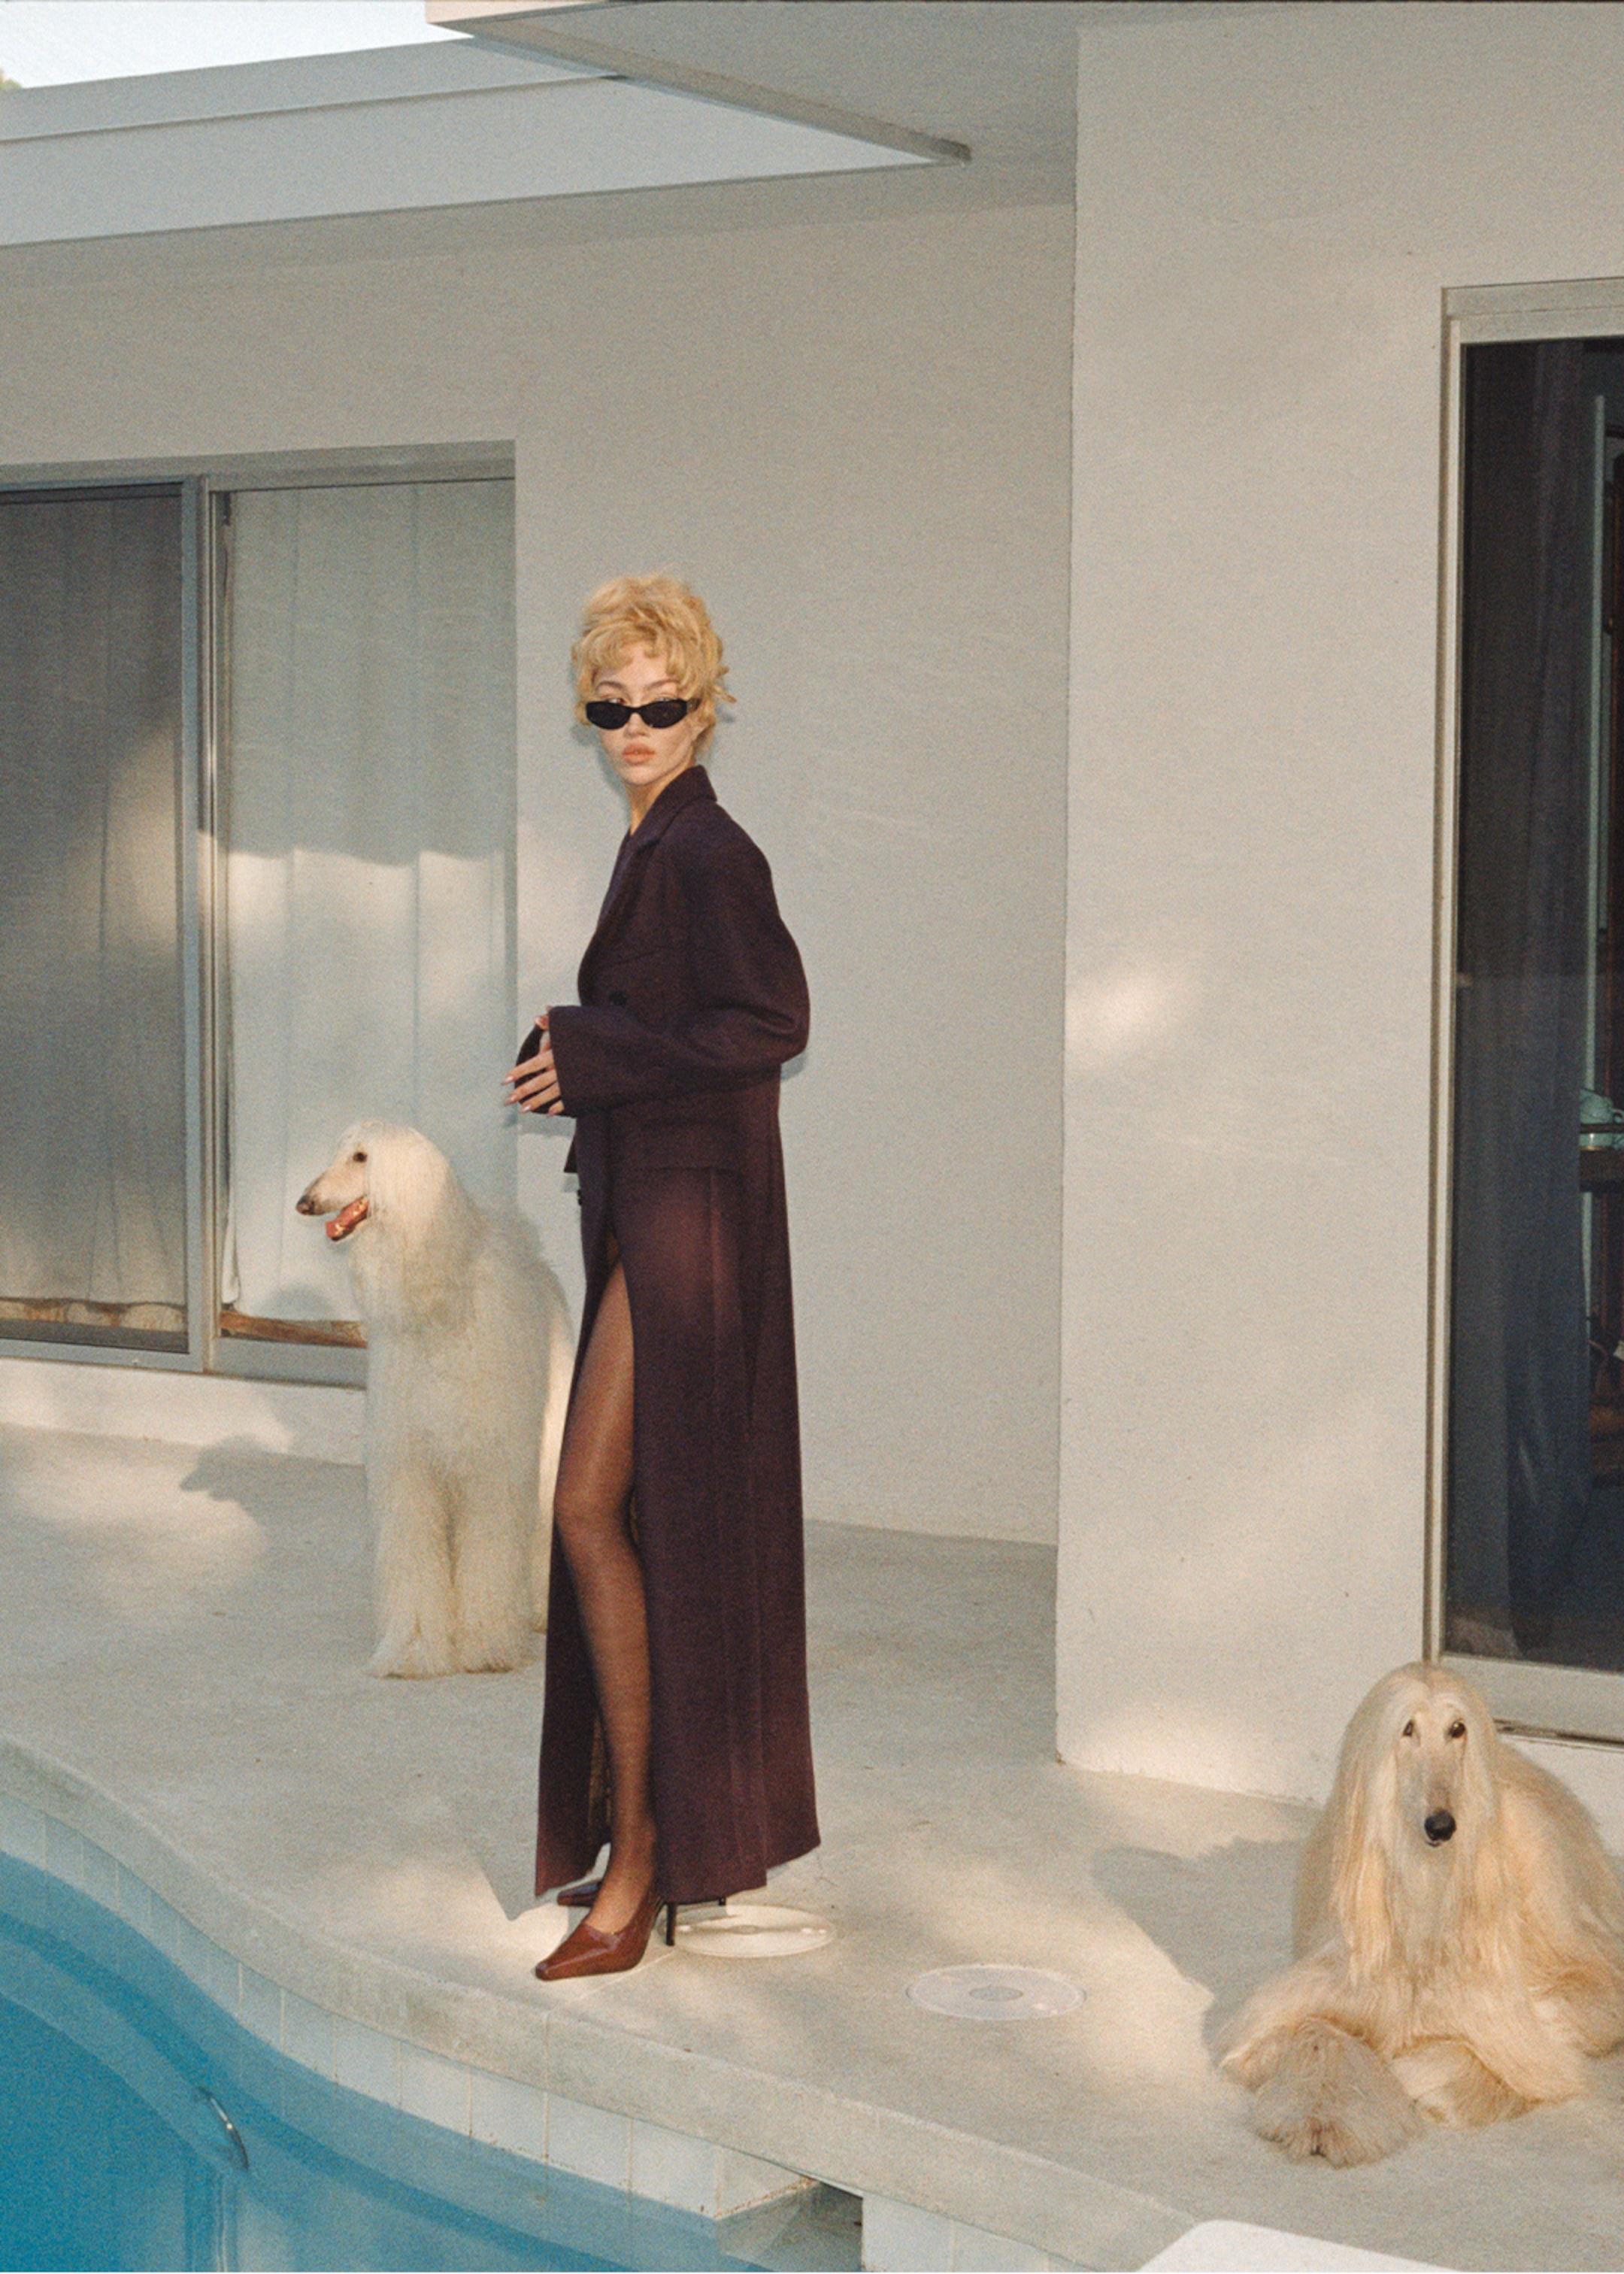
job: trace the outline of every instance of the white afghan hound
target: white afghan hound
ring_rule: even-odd
[[[1255,2093],[1254,2124],[1291,2156],[1342,2165],[1376,2160],[1420,2134],[1428,2121],[1457,2127],[1484,2123],[1580,2093],[1586,2082],[1585,2060],[1624,2042],[1624,1896],[1587,1813],[1564,1786],[1499,1737],[1485,1700],[1468,1684],[1437,1665],[1413,1664],[1384,1676],[1358,1706],[1345,1735],[1331,1798],[1306,1847],[1297,1888],[1293,1966],[1256,1993],[1224,2034],[1223,2067]]]
[[[328,1239],[344,1242],[367,1338],[366,1480],[375,1538],[378,1643],[369,1669],[377,1675],[424,1675],[511,1668],[525,1656],[529,1631],[545,1627],[553,1491],[570,1359],[560,1292],[524,1228],[488,1216],[466,1193],[444,1155],[415,1128],[365,1121],[345,1133],[334,1160],[296,1202],[301,1214],[328,1217]]]

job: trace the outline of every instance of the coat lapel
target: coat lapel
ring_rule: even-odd
[[[580,967],[579,992],[584,1000],[598,960],[622,930],[635,903],[639,877],[650,851],[681,810],[697,800],[716,800],[706,770],[697,764],[685,769],[661,793],[634,834],[617,884],[613,887]]]

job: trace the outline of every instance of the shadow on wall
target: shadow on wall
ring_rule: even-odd
[[[1139,1847],[1106,1849],[1095,1860],[1092,1877],[1101,1892],[1120,1905],[1186,1979],[1212,1992],[1202,2024],[1202,2037],[1210,2053],[1223,2026],[1260,1982],[1289,1963],[1292,1894],[1301,1849],[1299,1843],[1237,1841],[1192,1859]]]

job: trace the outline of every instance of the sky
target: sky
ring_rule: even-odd
[[[427,26],[423,0],[0,0],[0,73],[25,87],[410,43],[417,41],[462,37]]]

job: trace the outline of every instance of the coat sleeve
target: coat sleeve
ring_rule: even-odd
[[[698,1006],[652,1026],[624,1008],[559,1005],[550,1014],[550,1031],[564,1111],[570,1114],[695,1091],[740,1088],[764,1078],[806,1047],[809,1020],[808,992],[800,954],[778,911],[767,861],[742,833],[721,844],[699,838],[673,843],[674,832],[660,850],[672,860],[685,907],[690,978]]]

